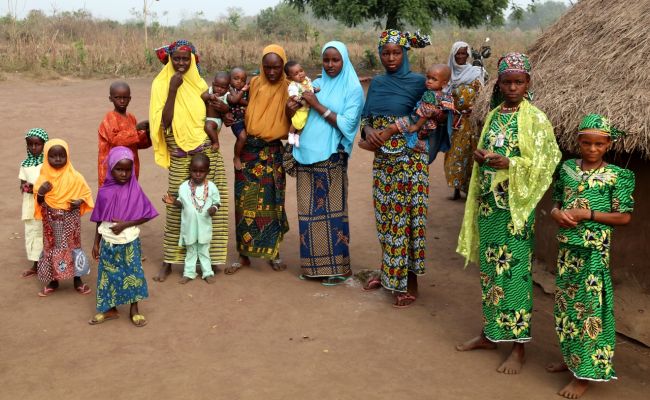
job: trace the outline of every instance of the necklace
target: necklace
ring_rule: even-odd
[[[507,108],[502,106],[499,112],[503,114],[507,112],[511,112],[509,118],[505,124],[502,123],[497,115],[497,124],[499,128],[499,132],[498,132],[494,146],[497,147],[503,147],[508,128],[512,122],[514,117],[517,113],[519,106],[512,108]]]
[[[519,105],[512,107],[508,107],[502,106],[501,108],[501,112],[504,113],[512,113],[517,111],[519,107]]]
[[[191,197],[192,203],[195,208],[197,212],[202,213],[204,207],[207,201],[208,195],[208,188],[207,179],[203,183],[203,204],[199,205],[197,200],[196,193],[196,186],[190,178],[189,184],[191,192]]]
[[[593,174],[601,168],[605,160],[601,160],[600,164],[595,168],[591,170],[592,171],[587,174],[586,172],[588,172],[583,169],[583,160],[581,160],[579,166],[582,173],[581,176],[581,180],[578,186],[578,193],[582,193],[585,189],[585,181],[586,183]]]

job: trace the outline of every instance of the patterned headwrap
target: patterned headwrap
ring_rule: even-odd
[[[38,155],[34,155],[27,149],[27,157],[22,161],[21,166],[24,167],[28,167],[41,165],[43,162],[43,151]],[[26,133],[25,138],[26,139],[30,137],[37,137],[43,141],[45,144],[49,139],[47,132],[41,128],[32,128]]]
[[[531,66],[529,58],[526,54],[514,52],[511,52],[501,57],[498,61],[498,74],[499,76],[505,73],[514,72],[522,72],[530,75],[531,70]]]
[[[396,44],[406,49],[415,48],[422,48],[431,44],[429,35],[423,35],[418,32],[412,34],[408,32],[401,32],[394,29],[382,31],[379,37],[378,47],[380,48],[387,44]]]
[[[626,134],[622,131],[621,131],[612,125],[609,119],[601,114],[592,114],[585,115],[580,124],[578,130],[578,135],[583,134],[598,134],[611,137],[614,142]]]
[[[198,68],[199,60],[199,56],[196,49],[192,43],[184,39],[180,39],[170,44],[155,49],[156,54],[158,58],[163,64],[167,64],[169,57],[175,51],[188,51],[195,55],[195,61]]]

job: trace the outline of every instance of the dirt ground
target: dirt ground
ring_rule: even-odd
[[[428,231],[427,273],[420,281],[420,297],[413,307],[399,311],[391,306],[391,297],[385,291],[363,292],[356,280],[335,288],[299,280],[295,179],[288,178],[287,207],[291,228],[282,245],[282,254],[290,269],[276,273],[261,261],[231,277],[220,273],[216,284],[210,286],[199,280],[185,285],[176,284],[181,268],[176,265],[173,276],[163,284],[151,280],[161,262],[164,215],[143,226],[142,235],[150,298],[139,307],[150,323],[140,330],[129,323],[127,307],[121,308],[122,318],[97,327],[86,324],[95,311],[96,268],[87,279],[94,295],[79,296],[68,281],[51,297],[41,298],[36,295],[41,285],[36,279],[20,279],[20,272],[30,264],[25,260],[17,176],[19,163],[25,155],[24,132],[30,127],[45,127],[52,137],[65,138],[70,144],[72,162],[96,189],[97,125],[112,105],[107,101],[109,80],[28,81],[10,76],[0,83],[2,111],[1,183],[8,195],[0,197],[0,243],[5,261],[0,269],[0,399],[80,398],[105,399],[462,399],[552,399],[569,378],[567,374],[547,374],[543,367],[560,356],[552,324],[552,298],[535,287],[534,340],[528,347],[527,364],[520,376],[505,376],[494,371],[509,350],[456,353],[453,345],[480,332],[480,288],[476,266],[464,270],[461,258],[454,251],[464,203],[449,201],[440,158],[432,165]],[[371,192],[371,154],[355,148],[349,170],[352,269],[377,268],[381,254],[375,234]],[[617,383],[595,384],[587,394],[587,399],[646,399],[650,381],[650,350],[619,336],[616,351]],[[162,212],[160,198],[166,188],[166,172],[154,164],[151,150],[142,151],[141,182],[146,192]],[[147,117],[150,79],[130,80],[133,100],[129,109],[141,120]],[[225,130],[220,137],[232,188],[232,135]],[[90,253],[94,227],[85,216],[82,222],[83,249]],[[234,240],[229,241],[229,259],[234,260]]]

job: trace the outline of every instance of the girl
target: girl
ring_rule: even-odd
[[[96,302],[98,313],[88,323],[92,325],[101,324],[107,320],[119,318],[117,305],[130,304],[130,315],[132,323],[138,328],[147,324],[147,320],[138,312],[138,302],[148,297],[148,289],[141,263],[141,247],[138,226],[156,217],[158,213],[141,189],[135,174],[135,158],[133,153],[128,147],[118,146],[111,149],[108,156],[107,165],[109,171],[104,178],[104,184],[99,190],[95,207],[90,219],[98,224],[92,254],[94,259],[99,260],[98,269]]]
[[[34,218],[35,205],[33,191],[33,186],[39,176],[43,160],[43,152],[44,146],[48,139],[48,134],[44,129],[38,128],[33,128],[28,131],[25,136],[27,148],[27,156],[21,164],[19,173],[20,185],[20,190],[23,195],[22,210],[22,217],[25,227],[25,243],[28,260],[33,262],[32,268],[25,270],[21,276],[25,278],[37,275],[37,265],[43,246],[43,232],[42,223]]]
[[[570,370],[574,376],[570,383],[558,392],[561,396],[575,400],[586,391],[589,381],[608,381],[616,378],[612,363],[616,336],[613,308],[613,289],[609,269],[609,253],[613,226],[629,224],[634,205],[633,194],[635,183],[634,174],[629,170],[607,163],[602,159],[605,153],[623,133],[610,125],[607,118],[597,114],[590,114],[584,118],[578,129],[578,142],[581,155],[581,160],[566,160],[560,169],[553,193],[554,207],[551,211],[551,215],[560,228],[557,238],[559,242],[554,313],[557,333],[564,362],[549,365],[546,370],[553,372]]]
[[[38,204],[34,213],[35,218],[43,220],[43,251],[36,266],[39,279],[48,284],[37,294],[43,298],[51,294],[59,287],[59,280],[74,277],[74,288],[81,294],[85,295],[91,292],[90,287],[82,282],[81,276],[89,273],[89,266],[87,258],[81,247],[80,230],[80,216],[92,210],[94,204],[90,189],[82,175],[74,169],[68,156],[69,152],[67,143],[60,139],[53,139],[45,144],[44,152],[46,156],[39,176],[34,186],[36,200]]]

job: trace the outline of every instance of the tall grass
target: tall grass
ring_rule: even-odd
[[[83,77],[143,76],[152,74],[160,69],[160,64],[152,49],[144,49],[144,34],[141,24],[122,24],[114,21],[93,19],[90,14],[82,11],[49,16],[34,10],[23,20],[16,21],[9,17],[0,18],[0,70],[7,72],[26,72],[38,75],[44,74],[69,75]],[[273,41],[284,46],[289,58],[298,60],[312,69],[318,67],[321,46],[328,40],[341,40],[347,44],[353,64],[364,73],[370,73],[377,68],[376,39],[379,31],[352,29],[331,29],[313,30],[306,39],[295,40],[289,37],[276,37],[262,34],[252,24],[244,28],[236,29],[221,23],[208,23],[179,28],[156,25],[149,28],[149,43],[158,46],[180,38],[191,40],[200,51],[202,67],[206,73],[242,66],[252,71],[258,68],[262,48]],[[411,52],[411,61],[414,70],[424,70],[427,64],[446,63],[450,46],[455,40],[463,40],[475,45],[480,45],[486,36],[490,36],[495,56],[510,50],[523,50],[531,44],[537,35],[536,31],[514,31],[477,29],[467,30],[451,28],[443,30],[434,30],[432,37],[433,45],[421,50]],[[488,68],[493,67],[496,56],[488,60]]]

